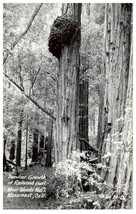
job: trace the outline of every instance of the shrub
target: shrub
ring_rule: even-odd
[[[72,195],[77,196],[81,195],[83,193],[83,189],[88,185],[90,185],[89,182],[90,182],[89,179],[94,173],[95,172],[94,169],[89,162],[81,161],[80,162],[81,158],[85,160],[86,156],[85,152],[80,153],[79,151],[74,151],[68,156],[70,157],[66,160],[62,162],[57,163],[56,166],[54,163],[55,172],[55,176],[57,180],[61,179],[61,182],[63,178],[63,189],[62,187],[60,192],[58,189],[59,194],[58,192],[59,197],[61,195],[68,198],[69,197]]]
[[[72,198],[72,202],[71,206],[75,208],[79,207],[80,203],[80,208],[89,209],[117,209],[121,208],[121,204],[126,202],[130,196],[124,197],[124,192],[118,193],[115,187],[114,189],[110,184],[103,180],[100,173],[100,169],[106,169],[106,167],[100,163],[91,164],[87,158],[85,152],[80,153],[79,151],[75,151],[70,154],[68,159],[64,161],[53,165],[54,169],[54,174],[52,178],[48,181],[47,188],[47,197],[56,198],[63,197],[68,198]],[[85,192],[87,186],[88,192]],[[74,196],[75,202],[73,199]]]

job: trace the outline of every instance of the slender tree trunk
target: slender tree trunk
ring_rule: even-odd
[[[104,120],[103,122],[104,118],[103,112],[104,106],[104,84],[101,84],[100,97],[99,111],[98,122],[98,127],[97,136],[97,140],[98,156],[99,162],[101,161],[102,153],[102,146],[104,134],[104,128],[103,130],[104,126]],[[104,83],[104,80],[103,81]]]
[[[11,142],[10,154],[9,157],[10,160],[14,160],[15,158],[15,141],[13,139]]]
[[[67,9],[67,15],[73,17],[73,20],[77,22],[79,27],[78,27],[77,31],[73,37],[72,36],[71,41],[69,45],[65,45],[61,50],[61,55],[59,59],[59,70],[58,83],[57,104],[57,108],[56,125],[57,129],[56,130],[57,134],[56,141],[57,156],[56,154],[57,159],[56,162],[62,161],[68,158],[68,155],[74,150],[78,149],[79,147],[79,121],[78,117],[79,113],[78,111],[79,95],[79,79],[80,57],[79,53],[80,41],[80,36],[81,14],[81,4],[69,4],[69,7]]]
[[[27,162],[28,148],[28,122],[26,125],[26,145],[25,158],[25,169],[27,169]]]
[[[53,121],[51,118],[50,121],[49,125],[50,125],[48,137],[47,150],[47,151],[46,166],[49,167],[53,166],[52,165],[51,156],[52,147],[52,143],[53,137],[52,139],[53,135]]]
[[[89,148],[87,143],[84,142],[89,141],[88,134],[88,93],[89,81],[87,80],[82,80],[80,84],[79,85],[79,137],[80,139],[84,139],[87,141],[80,141],[80,150],[83,151],[87,151],[88,149]],[[86,58],[82,57],[81,61],[83,69],[80,72],[80,76],[84,75],[84,73],[89,67],[89,66],[86,61]]]
[[[32,155],[32,162],[37,162],[38,160],[38,137],[39,133],[37,129],[34,129],[33,138],[33,142]]]
[[[101,158],[102,163],[107,166],[107,170],[102,172],[103,179],[105,179],[115,187],[118,187],[118,190],[123,188],[124,184],[126,186],[125,190],[127,194],[130,184],[132,169],[132,102],[132,52],[130,51],[132,42],[131,40],[132,20],[132,4],[107,4],[106,9],[105,32],[105,69],[105,84],[104,99],[100,109],[102,114],[99,119],[99,123],[102,123],[101,127],[99,130],[98,135],[99,145],[101,156],[107,155],[107,158]]]
[[[44,147],[44,143],[45,139],[44,135],[41,135],[40,138],[40,149],[43,149]]]
[[[3,152],[3,171],[4,171],[7,164],[6,161],[6,156],[5,152],[6,148],[6,140],[7,142],[6,137],[4,137],[4,141]]]
[[[16,156],[16,166],[21,166],[21,150],[22,136],[22,131],[23,117],[23,109],[21,109],[19,117],[18,125],[17,140]]]

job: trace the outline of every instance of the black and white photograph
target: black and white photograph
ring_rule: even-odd
[[[133,3],[102,3],[83,2],[78,3],[70,2],[38,2],[22,2],[2,2],[3,20],[3,104],[3,122],[2,153],[3,163],[2,167],[3,181],[3,210],[82,210],[133,210],[133,106]]]

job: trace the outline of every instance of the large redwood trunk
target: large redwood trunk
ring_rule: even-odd
[[[79,89],[79,130],[80,148],[81,152],[83,151],[87,151],[89,148],[88,143],[86,143],[86,141],[88,142],[89,141],[88,134],[88,99],[89,81],[87,79],[83,80],[82,79],[80,80]],[[82,71],[80,68],[80,77],[82,78],[82,75],[83,77],[85,71],[89,68],[89,64],[87,62],[86,57],[82,57],[81,59],[82,67]]]
[[[132,157],[133,129],[133,124],[132,120],[133,114],[132,108],[133,108],[132,104],[133,100],[133,55],[132,44],[131,47],[131,52],[130,56],[129,73],[128,83],[127,96],[126,103],[125,112],[126,110],[124,121],[123,133],[122,138],[123,146],[121,151],[119,167],[118,166],[118,171],[117,188],[119,192],[124,192],[124,196],[126,200],[127,199],[132,195]],[[121,203],[122,208],[126,207],[130,208],[132,206],[131,197],[130,200],[122,201],[122,205]]]
[[[114,188],[118,187],[118,190],[128,193],[131,178],[132,174],[132,53],[131,49],[132,41],[131,35],[132,27],[132,4],[107,4],[106,9],[105,32],[105,65],[104,69],[105,73],[105,81],[104,100],[102,100],[101,105],[100,113],[103,113],[100,117],[99,123],[102,123],[99,127],[98,133],[99,147],[100,151],[99,155],[102,162],[107,167],[105,171],[102,172],[103,178],[113,185]],[[107,154],[107,158],[101,158]],[[124,185],[127,187],[123,189]]]
[[[72,151],[77,149],[80,145],[79,144],[79,120],[78,116],[79,116],[78,108],[79,98],[79,79],[80,57],[79,53],[80,41],[80,36],[81,8],[81,4],[69,4],[68,10],[67,11],[67,15],[73,17],[74,21],[77,21],[79,27],[78,27],[77,31],[71,39],[71,40],[70,44],[63,47],[61,51],[61,54],[59,60],[58,88],[57,101],[57,113],[56,122],[57,132],[56,147],[57,149],[55,157],[56,157],[56,162],[62,161],[68,158],[68,156]]]

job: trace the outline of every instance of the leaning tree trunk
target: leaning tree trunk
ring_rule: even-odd
[[[84,81],[83,75],[84,77],[84,72],[89,68],[89,64],[86,61],[86,57],[82,57],[81,60],[82,66],[82,70],[80,70],[80,78],[81,78],[79,86],[79,130],[80,148],[81,152],[83,151],[87,151],[89,148],[88,143],[86,143],[87,140],[87,142],[89,141],[88,134],[88,96],[89,82],[86,78]]]
[[[100,123],[102,123],[101,129],[98,134],[100,134],[103,136],[98,136],[100,148],[102,148],[101,152],[106,158],[101,158],[102,162],[107,166],[107,170],[102,172],[103,178],[113,185],[113,187],[118,187],[118,189],[122,189],[123,185],[130,182],[131,178],[132,166],[131,150],[132,144],[132,111],[131,107],[132,97],[132,68],[131,64],[132,52],[130,51],[131,43],[131,35],[132,25],[131,21],[132,13],[132,4],[106,4],[105,37],[105,86],[104,97],[101,120]]]
[[[56,162],[62,161],[68,158],[69,154],[74,150],[79,149],[79,135],[78,131],[79,127],[79,120],[78,116],[79,114],[78,110],[79,96],[79,79],[80,57],[79,53],[80,41],[80,35],[81,29],[80,31],[81,19],[81,4],[63,4],[63,15],[55,20],[53,27],[52,26],[49,42],[49,50],[58,58],[59,62],[58,87],[57,85],[57,104],[56,127],[56,149],[57,149],[55,157],[56,157]]]
[[[16,166],[21,166],[21,150],[22,136],[22,131],[23,117],[23,109],[21,109],[18,122],[18,128],[17,137],[17,141],[16,156]]]

